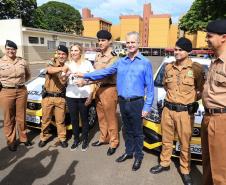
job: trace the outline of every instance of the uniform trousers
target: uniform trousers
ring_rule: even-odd
[[[164,107],[162,114],[161,122],[162,140],[162,150],[160,156],[160,165],[165,167],[169,166],[171,162],[171,158],[173,147],[173,143],[175,135],[178,135],[179,141],[181,146],[180,157],[180,170],[182,174],[189,174],[190,172],[190,161],[191,157],[190,152],[190,144],[192,133],[194,122],[194,115],[189,115],[187,111],[178,112],[170,110],[166,107]]]
[[[203,185],[226,185],[226,113],[217,113],[215,114],[205,114],[203,119],[202,122],[201,138],[202,144],[202,153],[203,175]]]
[[[111,86],[109,87],[101,87],[97,90],[95,99],[96,101],[96,107],[100,131],[99,141],[108,143],[109,141],[110,147],[115,148],[117,147],[119,143],[118,126],[118,121],[116,113],[118,97],[117,99],[117,91],[115,86]]]
[[[55,121],[57,129],[58,139],[61,141],[65,141],[66,139],[66,128],[65,123],[66,103],[65,98],[57,97],[44,97],[46,98],[42,99],[42,124],[40,136],[40,140],[45,141],[47,141],[51,135],[50,134],[48,131],[48,128],[52,121],[52,117],[55,116]]]
[[[4,131],[6,138],[8,146],[9,145],[13,144],[16,140],[16,126],[17,128],[20,142],[27,142],[26,127],[25,121],[26,111],[27,95],[27,91],[25,87],[18,89],[7,89],[3,88],[0,92],[0,99],[4,114]]]

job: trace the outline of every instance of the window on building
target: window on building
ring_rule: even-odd
[[[43,44],[44,44],[44,38],[42,37],[40,37],[40,43]]]
[[[56,48],[56,41],[47,41],[48,50],[51,51],[55,50]]]
[[[89,48],[90,44],[89,46],[89,43],[85,43],[85,48]]]
[[[30,36],[28,37],[29,43],[34,44],[38,44],[39,42],[39,38],[37,37],[32,37]]]
[[[59,45],[63,45],[66,46],[66,42],[61,41],[60,40]]]

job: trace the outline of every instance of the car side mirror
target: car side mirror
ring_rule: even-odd
[[[45,69],[40,69],[39,74],[46,74],[46,69],[44,68]]]

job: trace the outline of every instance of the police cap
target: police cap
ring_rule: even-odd
[[[97,36],[98,39],[105,39],[110,40],[112,37],[111,33],[106,30],[102,30],[98,31],[96,36]]]
[[[17,46],[15,42],[14,44],[14,42],[10,40],[6,40],[5,49],[6,47],[10,47],[16,49],[17,49]]]
[[[57,49],[58,50],[62,51],[66,53],[68,56],[68,48],[67,47],[63,45],[59,45]]]
[[[222,19],[224,20],[215,20],[208,23],[206,30],[208,32],[219,34],[226,34],[226,19]]]
[[[182,37],[178,39],[176,43],[176,47],[177,46],[184,50],[188,52],[191,52],[192,50],[192,44],[190,40],[184,37]]]

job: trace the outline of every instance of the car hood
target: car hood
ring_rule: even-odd
[[[43,86],[45,82],[45,78],[43,77],[38,77],[28,83],[26,86],[27,86],[28,94],[28,100],[37,101],[41,101],[42,97],[41,94],[42,90],[42,86]]]
[[[154,88],[155,92],[155,96],[153,104],[153,108],[157,109],[157,103],[159,103],[163,105],[164,99],[166,95],[166,90],[165,92],[164,88],[160,87],[156,87]],[[196,114],[195,115],[195,123],[200,124],[201,124],[202,119],[204,112],[204,108],[202,104],[202,102],[200,99],[199,104],[199,108]]]

